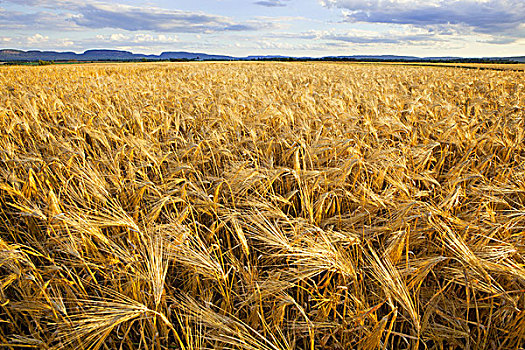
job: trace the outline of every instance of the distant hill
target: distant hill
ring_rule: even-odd
[[[9,49],[5,50],[0,50],[0,61],[26,61],[49,60],[69,60],[77,58],[78,54],[71,52],[64,52],[42,51],[28,51],[14,50]]]
[[[519,62],[525,63],[525,56],[521,56],[517,57],[509,57],[505,58],[505,59],[514,61]]]
[[[0,50],[0,61],[36,61],[41,60],[52,61],[66,61],[70,60],[85,61],[118,60],[126,61],[127,60],[139,60],[143,59],[162,60],[177,59],[200,60],[225,60],[234,59],[234,57],[219,55],[211,55],[202,53],[180,52],[164,52],[159,55],[153,55],[135,54],[129,51],[111,50],[89,50],[79,54],[72,52],[38,51],[27,51],[8,49]]]
[[[127,51],[110,50],[89,50],[77,56],[77,60],[129,60],[145,58],[147,57],[145,55],[135,54]]]
[[[24,51],[7,49],[9,50],[0,50],[0,61],[23,61],[52,60],[61,60],[65,61],[70,60],[103,60],[112,59],[123,60],[134,59],[138,56],[142,57],[145,55],[136,55],[130,52],[114,50],[89,50],[81,54],[79,54],[72,52],[38,51]]]
[[[37,51],[39,50],[26,51],[11,49],[4,49],[0,51],[0,61],[6,62],[19,61],[36,61],[40,60],[49,61],[69,61],[73,60],[82,61],[128,61],[148,59],[151,60],[291,60],[295,59],[304,60],[353,60],[376,61],[444,61],[504,61],[525,62],[525,56],[513,57],[495,57],[473,58],[449,57],[426,57],[387,55],[364,55],[342,56],[327,56],[322,58],[304,57],[295,57],[275,55],[268,55],[237,57],[222,55],[217,55],[179,51],[180,52],[164,52],[159,55],[152,55],[136,54],[128,51],[97,49],[99,50],[88,50],[83,53],[47,51]]]

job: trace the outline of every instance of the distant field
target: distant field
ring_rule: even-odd
[[[510,70],[521,71],[525,70],[525,64],[521,63],[513,64],[495,64],[475,63],[449,63],[451,64],[443,63],[436,63],[436,65],[451,67],[464,68],[490,69],[501,70]]]
[[[0,67],[0,348],[77,349],[416,349],[516,349],[525,346],[525,77],[522,72],[389,64],[273,63],[142,63],[28,67]]]
[[[444,63],[439,64],[435,64],[438,66],[443,66],[459,68],[471,68],[483,70],[484,69],[500,70],[521,71],[525,71],[525,64],[489,64],[467,63],[449,63],[451,64]]]
[[[374,65],[393,65],[416,66],[431,66],[440,67],[463,68],[485,70],[524,71],[525,71],[525,63],[508,64],[486,63],[443,63],[421,62],[360,62],[357,64]]]

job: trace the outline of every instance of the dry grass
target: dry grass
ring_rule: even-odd
[[[444,68],[325,64],[239,63],[83,65],[24,68],[10,67],[0,69],[0,346],[5,348],[76,349],[378,349],[427,348],[514,349],[525,346],[525,80],[522,73]]]

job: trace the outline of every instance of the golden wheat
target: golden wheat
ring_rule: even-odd
[[[0,347],[54,349],[372,349],[429,348],[516,349],[525,346],[525,78],[522,72],[435,67],[310,63],[193,63],[189,64],[110,64],[0,68]]]

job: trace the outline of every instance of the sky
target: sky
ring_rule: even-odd
[[[88,49],[115,49],[147,54],[159,54],[164,51],[186,51],[239,56],[254,55],[326,56],[331,55],[373,55],[390,54],[394,55],[483,57],[488,56],[525,56],[525,0],[183,0],[123,0],[119,1],[69,0],[0,0],[0,48],[31,50],[49,50],[82,52]]]

